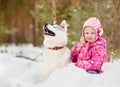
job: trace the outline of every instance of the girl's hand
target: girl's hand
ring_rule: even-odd
[[[83,37],[82,36],[78,45],[77,50],[78,51],[85,45],[85,41]]]
[[[77,50],[78,52],[81,48],[80,44],[77,48]]]

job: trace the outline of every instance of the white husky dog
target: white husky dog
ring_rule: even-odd
[[[66,66],[69,62],[70,52],[70,50],[66,47],[68,39],[67,36],[67,24],[65,20],[63,20],[60,25],[56,24],[51,25],[46,23],[45,24],[43,27],[43,34],[44,38],[43,45],[44,45],[43,58],[45,64],[44,68],[43,72],[44,70],[44,73],[48,73],[48,74],[54,70],[54,69]]]

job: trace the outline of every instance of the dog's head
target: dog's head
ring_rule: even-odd
[[[64,20],[59,24],[61,25],[56,24],[50,25],[52,24],[45,23],[43,27],[43,30],[44,42],[43,41],[44,46],[50,48],[48,47],[61,46],[65,46],[67,43],[67,24],[65,20]]]

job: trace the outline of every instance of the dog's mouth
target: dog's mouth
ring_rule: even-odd
[[[55,36],[55,33],[48,29],[46,25],[44,27],[44,35]]]

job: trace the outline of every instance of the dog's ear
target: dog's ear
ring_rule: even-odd
[[[67,31],[67,24],[66,20],[63,20],[60,25],[63,29]]]

